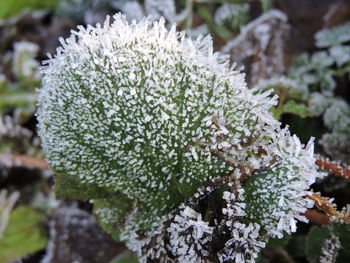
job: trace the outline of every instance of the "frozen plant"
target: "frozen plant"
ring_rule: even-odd
[[[316,47],[327,49],[317,51],[312,54],[303,54],[296,58],[295,62],[288,71],[286,75],[278,78],[274,77],[267,79],[261,79],[256,86],[257,89],[266,91],[273,88],[279,96],[279,101],[278,106],[274,111],[276,117],[280,117],[284,113],[291,113],[303,117],[308,117],[323,116],[324,125],[329,129],[329,133],[324,133],[319,143],[323,146],[324,152],[332,158],[348,164],[350,155],[349,150],[350,126],[350,107],[346,100],[334,95],[339,93],[336,86],[343,82],[346,83],[350,67],[350,46],[347,44],[350,26],[349,22],[345,24],[332,28],[322,30],[315,34]]]
[[[332,132],[324,133],[320,142],[324,149],[327,154],[333,158],[349,164],[350,149],[350,145],[349,141],[350,137],[350,107],[348,103],[343,100],[339,99],[334,99],[330,101],[329,106],[324,112],[323,118],[325,126]]]
[[[124,16],[116,14],[112,23],[108,17],[103,25],[80,27],[66,40],[60,39],[62,45],[42,69],[43,85],[40,90],[38,114],[39,130],[47,160],[56,174],[56,191],[58,195],[93,200],[96,212],[104,228],[123,241],[138,255],[140,262],[253,262],[270,237],[280,237],[296,231],[296,220],[307,221],[303,214],[314,203],[305,196],[311,194],[309,187],[321,174],[316,171],[312,140],[305,146],[275,119],[270,111],[277,101],[270,91],[261,93],[247,88],[243,74],[229,67],[228,57],[214,52],[210,37],[191,40],[173,26],[168,30],[163,19],[152,23],[149,19],[128,23]]]
[[[350,22],[348,22],[336,27],[324,29],[316,33],[315,37],[316,41],[316,46],[320,48],[330,47],[335,46],[337,46],[350,40]]]
[[[248,22],[249,18],[249,7],[248,3],[244,3],[240,4],[236,3],[225,3],[217,9],[215,13],[215,19],[216,23],[221,24],[227,24],[232,28],[238,28],[244,25]]]
[[[38,73],[39,62],[35,58],[39,50],[39,46],[37,44],[30,42],[17,42],[14,43],[13,66],[13,71],[17,77],[22,78],[26,78],[30,77],[34,79],[39,79],[39,71]]]

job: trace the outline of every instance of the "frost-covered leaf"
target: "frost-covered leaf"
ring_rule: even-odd
[[[249,5],[246,3],[225,3],[216,10],[214,18],[216,23],[221,24],[227,25],[232,28],[238,29],[249,21]]]
[[[325,111],[323,117],[324,122],[325,126],[331,130],[331,132],[323,134],[320,142],[324,149],[324,151],[334,159],[337,159],[344,162],[344,163],[348,163],[350,154],[349,148],[350,126],[350,108],[349,104],[345,101],[338,99],[328,100],[329,106]]]
[[[322,146],[325,152],[334,159],[341,161],[345,163],[349,163],[350,149],[350,136],[348,133],[344,133],[333,132],[329,133],[324,133],[321,138],[320,143]]]
[[[345,101],[341,100],[337,100],[326,110],[323,117],[324,121],[324,124],[330,129],[336,132],[343,133],[350,133],[350,106]]]
[[[247,74],[247,81],[253,84],[257,84],[260,80],[280,76],[286,71],[285,57],[285,53],[288,49],[288,47],[286,39],[288,39],[291,31],[291,27],[287,22],[288,18],[285,14],[277,10],[271,10],[263,14],[243,27],[242,26],[241,32],[237,37],[227,43],[222,49],[223,52],[230,53],[232,61],[239,65],[243,65]]]
[[[277,145],[275,152],[277,156],[282,157],[284,154],[291,153],[290,158],[286,160],[277,161],[272,165],[254,173],[254,175],[248,178],[244,184],[245,194],[247,205],[245,211],[248,218],[262,225],[270,236],[274,237],[283,238],[284,232],[291,233],[296,232],[296,226],[297,220],[308,222],[303,214],[308,207],[312,207],[313,203],[306,199],[305,195],[309,194],[308,190],[311,184],[314,183],[317,173],[313,165],[313,159],[309,156],[312,149],[311,144],[302,149],[300,142],[295,135],[291,138],[279,140],[285,141],[283,145]]]
[[[329,49],[330,54],[335,61],[338,67],[342,66],[346,63],[349,63],[350,61],[350,46],[334,46]]]
[[[335,46],[341,44],[350,40],[350,22],[349,22],[339,26],[327,29],[324,29],[316,33],[315,37],[316,41],[316,45],[321,48],[326,47]]]
[[[310,111],[316,116],[318,116],[324,113],[324,111],[328,108],[331,103],[331,99],[326,97],[321,93],[317,92],[312,92],[314,93],[311,93],[308,99],[308,105],[309,111]]]

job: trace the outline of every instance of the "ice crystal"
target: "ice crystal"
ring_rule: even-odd
[[[143,236],[138,235],[136,231],[129,231],[123,232],[127,235],[122,237],[128,240],[127,244],[129,248],[137,253],[140,262],[148,262],[148,260],[156,260],[160,262],[209,262],[206,260],[210,252],[209,246],[212,239],[214,227],[209,226],[208,222],[203,221],[201,215],[190,207],[182,203],[176,211],[165,216],[154,226],[154,230]]]
[[[337,236],[333,235],[331,235],[331,237],[324,240],[322,246],[321,250],[321,254],[318,262],[323,263],[335,263],[338,254],[338,250],[341,248],[341,244],[339,239]]]
[[[222,178],[217,178],[205,186],[200,187],[193,196],[180,205],[179,207],[164,217],[154,226],[154,230],[143,236],[131,231],[127,231],[127,236],[125,236],[129,248],[137,253],[140,262],[147,262],[151,261],[162,262],[233,262],[237,263],[242,262],[254,262],[261,248],[265,247],[266,236],[260,236],[260,225],[256,223],[245,224],[239,221],[244,219],[244,190],[239,183],[234,180],[228,183],[233,177],[224,179]],[[222,209],[223,218],[216,217],[214,220],[217,224],[211,225],[202,219],[202,215],[195,210],[201,200],[224,184],[229,185],[233,189],[224,192],[223,197],[227,205]],[[133,225],[132,218],[128,218],[130,219],[129,225]]]
[[[224,223],[227,228],[226,231],[230,233],[230,238],[225,242],[225,246],[218,253],[218,258],[220,262],[233,262],[238,263],[249,262],[254,263],[257,256],[261,249],[265,247],[266,237],[260,235],[261,226],[257,223],[241,223],[240,220],[246,216],[245,207],[246,209],[245,196],[244,197],[245,190],[242,188],[236,188],[234,192],[229,192],[227,191],[223,193],[223,198],[226,202],[226,207],[222,211],[225,218]]]
[[[170,234],[169,239],[170,237],[170,246],[172,254],[177,257],[178,262],[204,262],[209,253],[205,247],[206,244],[211,241],[213,231],[213,227],[208,226],[208,223],[203,221],[201,215],[189,207],[185,207],[180,213],[180,215],[175,216],[174,221],[167,230]]]
[[[262,241],[256,240],[259,236],[260,225],[256,223],[245,224],[243,223],[235,222],[232,228],[232,238],[226,242],[226,246],[223,251],[219,254],[219,258],[220,262],[250,263],[255,263],[255,259],[258,255],[260,249],[265,247],[266,243]]]
[[[341,211],[337,213],[337,215],[333,218],[332,219],[333,222],[337,222],[348,223],[349,220],[345,220],[350,218],[350,206],[349,204],[344,207],[343,207]]]

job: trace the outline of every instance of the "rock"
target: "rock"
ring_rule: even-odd
[[[264,14],[248,24],[241,31],[240,35],[223,47],[222,51],[230,54],[231,60],[239,66],[244,66],[244,71],[247,75],[247,80],[248,84],[255,84],[261,79],[265,79],[282,75],[291,61],[293,53],[295,53],[296,45],[292,45],[290,41],[292,37],[293,31],[291,27],[287,22],[288,18],[285,14],[277,10],[273,10]]]
[[[53,212],[49,225],[50,225],[50,239],[46,255],[40,263],[97,263],[108,263],[117,255],[124,250],[124,246],[116,241],[107,233],[101,228],[98,222],[93,215],[83,210],[76,208],[72,208],[62,207]]]

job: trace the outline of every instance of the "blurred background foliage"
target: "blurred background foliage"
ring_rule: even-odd
[[[59,0],[48,0],[44,1],[38,0],[19,0],[15,1],[7,0],[2,0],[0,3],[0,19],[7,19],[19,14],[24,11],[27,10],[31,11],[36,10],[52,8],[55,8],[58,1]]]
[[[350,131],[350,2],[346,0],[148,0],[141,1],[131,0],[0,0],[0,263],[17,262],[60,262],[80,262],[119,263],[136,262],[135,257],[125,250],[123,245],[115,241],[101,229],[92,212],[92,203],[75,200],[60,200],[56,198],[53,189],[54,176],[50,171],[45,161],[36,132],[35,106],[36,102],[36,89],[40,87],[40,65],[47,57],[47,53],[54,54],[60,36],[67,37],[78,24],[94,24],[103,22],[106,16],[119,12],[125,13],[130,20],[150,16],[155,20],[163,16],[169,25],[176,22],[179,30],[185,30],[190,37],[211,34],[214,42],[214,50],[225,52],[238,67],[243,66],[249,87],[259,90],[273,89],[275,94],[279,95],[279,103],[273,110],[274,116],[287,126],[305,142],[312,136],[316,137],[316,151],[319,155],[318,164],[330,174],[313,186],[314,191],[331,198],[327,203],[340,209],[350,203],[349,179]],[[322,253],[322,247],[333,234],[339,237],[342,247],[335,262],[350,262],[350,226],[345,224],[330,224],[328,215],[321,209],[309,211],[310,224],[299,223],[299,232],[283,240],[272,240],[259,258],[259,262],[318,262]]]

